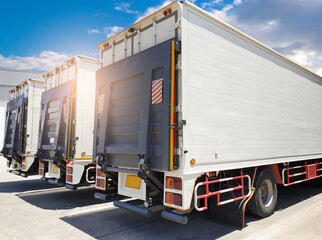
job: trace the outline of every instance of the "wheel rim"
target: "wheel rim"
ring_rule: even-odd
[[[262,184],[260,191],[261,199],[262,203],[265,207],[269,207],[272,203],[273,201],[274,191],[272,182],[268,179],[266,179]]]

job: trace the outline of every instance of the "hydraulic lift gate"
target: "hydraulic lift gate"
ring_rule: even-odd
[[[138,168],[140,158],[145,160],[148,167],[154,170],[170,170],[170,111],[171,69],[172,64],[171,57],[173,56],[171,50],[174,45],[174,40],[169,40],[127,58],[98,70],[96,77],[97,79],[94,142],[94,155],[99,162],[103,157],[105,163],[110,166],[134,168]]]
[[[74,85],[74,81],[70,81],[56,87],[43,92],[41,103],[42,108],[41,111],[41,117],[39,133],[38,150],[37,154],[40,159],[64,160],[68,160],[72,154],[70,143],[72,131],[71,132],[72,127],[73,111],[72,106],[74,98],[73,93]]]
[[[28,99],[21,96],[7,103],[6,117],[5,134],[4,143],[2,153],[6,156],[20,155],[25,153],[26,141],[25,143],[26,138],[25,137],[26,131],[25,131],[27,119],[27,113],[26,108],[27,110]]]

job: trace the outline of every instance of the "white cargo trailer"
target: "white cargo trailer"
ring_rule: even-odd
[[[38,132],[40,112],[40,106],[41,94],[44,90],[44,80],[28,79],[26,80],[9,91],[11,98],[7,104],[5,123],[4,143],[2,151],[3,155],[8,161],[8,171],[12,173],[26,177],[30,175],[38,174],[38,162],[35,158],[35,154],[37,149]]]
[[[95,73],[99,66],[99,60],[83,56],[78,56],[70,59],[44,75],[46,82],[46,91],[42,93],[41,108],[41,115],[37,156],[40,162],[39,167],[39,174],[43,176],[43,180],[47,180],[51,183],[62,185],[75,190],[81,184],[90,184],[95,182],[95,167],[92,163],[94,117],[95,91]]]
[[[162,209],[162,217],[182,223],[188,222],[185,214],[194,209],[201,211],[211,208],[216,216],[233,217],[237,225],[244,226],[243,218],[247,201],[251,213],[263,217],[273,214],[277,198],[276,182],[286,186],[321,177],[322,135],[322,78],[286,58],[280,54],[187,1],[181,2],[175,1],[98,45],[103,67],[97,72],[94,156],[99,167],[96,184],[98,189],[105,189],[104,174],[118,173],[118,193],[141,200],[144,206],[139,206],[129,202],[115,201],[115,205],[149,216],[155,211]],[[96,194],[97,198],[102,198],[102,194]]]

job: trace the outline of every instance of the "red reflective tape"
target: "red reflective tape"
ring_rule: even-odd
[[[65,103],[63,105],[63,119],[67,119],[68,115],[68,105],[69,104]]]
[[[152,90],[152,95],[155,95],[158,91],[159,93],[161,89],[162,91],[162,83],[160,84],[157,85],[157,83]]]
[[[98,111],[97,109],[98,113],[99,114],[103,113],[104,103],[104,94],[100,95],[98,97]]]
[[[162,88],[158,89],[160,90],[156,90],[153,94],[152,92],[152,98],[154,99],[159,96],[161,95],[162,97]]]
[[[156,80],[152,81],[152,96],[151,100],[152,104],[157,104],[162,103],[163,84],[163,80],[161,78],[160,80]]]
[[[160,96],[156,98],[156,99],[153,103],[153,104],[162,103],[162,95],[160,95]]]

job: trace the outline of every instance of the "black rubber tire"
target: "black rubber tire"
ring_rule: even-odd
[[[267,169],[262,169],[257,173],[257,177],[255,179],[255,191],[253,196],[250,200],[247,206],[250,213],[256,216],[264,218],[269,216],[273,214],[275,210],[277,199],[277,189],[275,177],[271,171]],[[272,184],[272,195],[269,201],[269,202],[266,207],[262,200],[262,194],[261,189],[264,182],[265,182],[265,185],[270,184]]]

